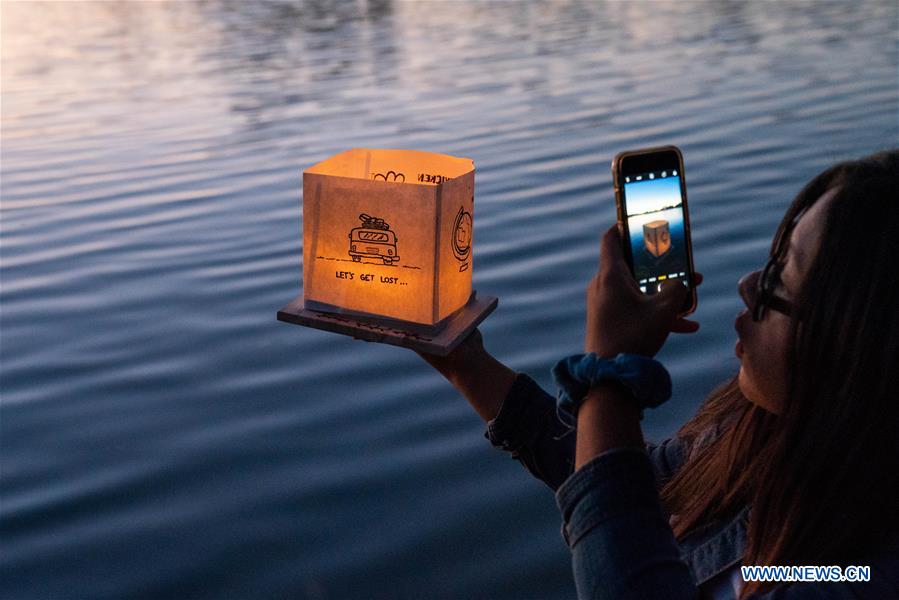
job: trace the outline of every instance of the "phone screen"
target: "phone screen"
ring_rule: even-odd
[[[681,175],[677,169],[658,170],[630,173],[623,176],[623,193],[626,210],[627,226],[635,277],[640,288],[645,294],[654,294],[658,292],[663,281],[670,279],[678,279],[688,286],[689,259],[687,234],[685,225]]]

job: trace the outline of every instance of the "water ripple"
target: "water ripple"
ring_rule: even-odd
[[[0,571],[10,597],[197,597],[298,595],[313,598],[412,597],[571,598],[570,565],[550,493],[482,439],[483,423],[449,385],[411,352],[275,322],[274,312],[302,290],[302,169],[352,146],[415,148],[472,157],[477,164],[474,287],[501,298],[499,308],[481,327],[488,350],[548,387],[550,365],[582,347],[586,284],[596,271],[600,233],[616,218],[608,163],[618,150],[674,142],[685,151],[697,269],[703,272],[696,337],[673,336],[661,355],[675,381],[674,398],[644,420],[647,437],[669,436],[713,387],[735,373],[733,318],[741,306],[735,280],[765,259],[773,232],[791,198],[809,178],[831,163],[895,144],[899,136],[895,39],[896,3],[753,4],[629,3],[412,3],[4,3],[2,26],[2,165],[0,219],[3,482],[0,488]]]

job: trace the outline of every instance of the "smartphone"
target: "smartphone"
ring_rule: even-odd
[[[621,152],[613,160],[612,167],[618,219],[623,235],[624,255],[641,291],[649,295],[658,293],[664,280],[680,280],[690,291],[679,313],[680,317],[696,310],[697,297],[694,285],[692,247],[682,152],[674,145]]]

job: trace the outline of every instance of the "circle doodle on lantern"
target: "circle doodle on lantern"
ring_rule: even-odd
[[[472,232],[473,224],[472,215],[463,209],[465,207],[461,207],[455,218],[453,234],[453,252],[455,257],[460,261],[465,261],[469,258],[471,251]]]

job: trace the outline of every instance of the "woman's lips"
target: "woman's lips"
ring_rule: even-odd
[[[748,310],[744,309],[737,315],[734,325],[737,333],[741,338],[743,335],[743,318],[748,314]]]
[[[737,358],[742,359],[743,353],[743,347],[742,340],[738,339],[735,345],[735,353],[737,357]]]

